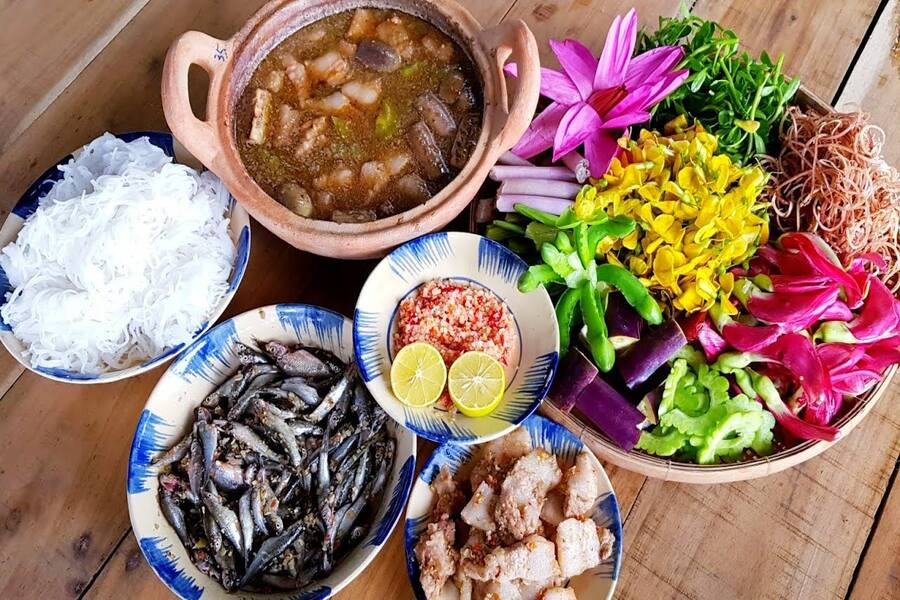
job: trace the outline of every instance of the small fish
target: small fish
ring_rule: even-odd
[[[304,525],[303,521],[297,521],[284,531],[281,535],[265,540],[254,557],[240,581],[238,583],[238,587],[243,587],[247,583],[268,564],[283,553],[287,548],[291,546],[296,538],[302,533]]]
[[[274,413],[271,405],[257,398],[253,401],[252,406],[254,413],[263,425],[274,433],[278,440],[287,452],[291,463],[295,467],[299,467],[303,461],[302,457],[300,453],[296,438],[291,429],[284,420]]]
[[[211,469],[218,442],[218,431],[215,426],[210,424],[203,420],[197,421],[197,434],[200,440],[203,454],[203,469],[202,485],[205,485]]]
[[[357,499],[338,510],[335,518],[337,525],[335,537],[335,545],[339,547],[341,542],[346,536],[352,527],[358,519],[361,512],[369,500],[365,495],[361,494]]]
[[[354,387],[352,399],[352,409],[355,414],[363,430],[367,430],[371,427],[372,421],[372,412],[369,408],[370,399],[368,397],[368,393],[363,384],[358,381]]]
[[[272,340],[266,343],[263,347],[264,352],[274,361],[275,361],[286,354],[290,352],[290,350],[287,346],[280,342]]]
[[[236,490],[246,485],[246,481],[244,471],[241,466],[230,462],[214,461],[211,466],[209,476],[218,488],[229,490]]]
[[[315,388],[311,386],[302,378],[289,378],[281,381],[281,389],[291,393],[298,397],[301,402],[307,406],[314,406],[320,402],[319,395]]]
[[[163,514],[175,531],[179,539],[185,547],[191,547],[192,543],[188,534],[184,514],[170,493],[160,486],[159,491],[159,497],[161,509]]]
[[[230,377],[218,388],[211,393],[202,401],[201,405],[205,407],[212,408],[217,406],[224,400],[230,400],[240,395],[249,384],[248,373],[249,369],[245,370],[243,369],[238,371]]]
[[[229,420],[234,421],[241,417],[247,407],[254,398],[258,396],[257,391],[264,386],[276,380],[279,376],[275,367],[270,365],[253,365],[250,369],[255,371],[255,375],[250,375],[251,379],[249,384],[239,397],[235,399],[233,404],[229,410],[227,416]]]
[[[304,415],[303,418],[308,421],[316,424],[325,418],[343,396],[347,389],[350,383],[350,374],[349,369],[334,386],[329,391],[324,398],[309,415]]]
[[[338,471],[342,462],[347,456],[353,448],[359,437],[359,433],[358,432],[344,439],[340,444],[329,451],[329,464],[331,471]]]
[[[248,489],[241,497],[238,504],[238,516],[242,534],[243,544],[242,553],[246,560],[252,550],[254,534],[254,524],[251,512],[251,499],[252,489]]]
[[[177,443],[164,453],[153,460],[151,464],[159,468],[161,468],[181,460],[186,456],[190,448],[193,437],[193,430],[187,434]]]
[[[235,342],[235,351],[242,365],[267,364],[271,364],[271,361],[267,355],[256,350],[241,342]]]
[[[204,532],[213,552],[218,552],[222,546],[222,536],[220,528],[209,511],[204,508],[202,511],[202,523]]]
[[[199,438],[196,434],[192,439],[190,453],[187,466],[187,472],[189,483],[191,493],[195,500],[199,498],[205,475],[203,464],[203,452]]]
[[[369,457],[369,452],[364,452],[360,458],[360,461],[354,474],[351,492],[351,499],[356,500],[362,491],[364,483],[368,475]]]
[[[261,511],[266,524],[278,535],[283,531],[283,521],[278,513],[280,502],[271,487],[265,472],[261,472],[257,478],[257,487],[259,496],[261,503]]]
[[[327,376],[332,373],[325,364],[325,363],[308,351],[303,349],[298,349],[279,356],[276,360],[276,364],[289,376],[296,377],[318,378]]]
[[[251,489],[251,514],[255,527],[264,535],[268,535],[268,527],[266,523],[262,508],[263,501],[259,486],[255,484]]]
[[[233,422],[230,426],[231,433],[236,440],[249,448],[250,450],[273,460],[278,460],[279,456],[249,427],[240,423]]]
[[[223,548],[213,554],[213,558],[219,567],[221,575],[221,582],[226,591],[233,591],[237,586],[238,579],[233,553]]]
[[[322,428],[311,423],[300,421],[291,422],[289,426],[296,437],[301,438],[308,436],[320,436],[324,433]]]
[[[204,505],[212,515],[224,535],[238,552],[242,551],[243,546],[239,521],[235,513],[224,504],[213,486],[210,485],[202,491],[201,497]]]

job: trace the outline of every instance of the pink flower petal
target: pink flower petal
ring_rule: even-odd
[[[689,75],[689,71],[685,69],[684,70],[676,71],[664,77],[658,86],[654,86],[653,92],[647,100],[647,108],[654,106],[682,84]]]
[[[648,122],[652,116],[649,112],[643,111],[637,111],[635,112],[630,112],[605,120],[602,125],[602,129],[622,129],[631,125]]]
[[[547,68],[541,67],[541,80],[540,93],[544,96],[566,105],[571,105],[582,100],[579,91],[575,86],[570,77],[564,73]],[[513,77],[517,77],[517,65],[514,63],[507,63],[504,67],[504,72]]]
[[[636,11],[632,8],[624,17],[618,16],[614,19],[606,38],[605,44],[593,77],[593,89],[606,89],[621,85],[624,81],[626,73],[635,45],[637,29],[637,22]]]
[[[608,121],[624,115],[646,111],[649,106],[647,101],[653,91],[653,86],[642,86],[638,88],[630,91],[628,95],[617,104],[604,115],[604,119]]]
[[[562,118],[557,129],[553,146],[554,150],[552,160],[556,161],[569,152],[577,147],[589,136],[599,129],[602,122],[596,111],[590,106],[585,103],[580,103],[570,107]]]
[[[673,46],[665,46],[652,49],[633,58],[628,67],[624,83],[627,89],[633,89],[648,82],[657,80],[676,66],[684,56],[684,52],[681,47]]]
[[[587,99],[592,91],[592,82],[597,66],[597,62],[590,50],[576,40],[570,39],[561,42],[551,39],[549,43],[563,69],[578,90],[582,99]]]
[[[584,141],[585,147],[585,154],[590,168],[591,176],[597,178],[602,177],[608,170],[611,162],[618,152],[620,148],[617,142],[618,138],[624,133],[621,131],[614,131],[603,129],[598,129]]]
[[[553,146],[554,136],[562,118],[569,107],[554,102],[533,119],[531,124],[517,144],[512,148],[512,152],[522,158],[530,158]]]

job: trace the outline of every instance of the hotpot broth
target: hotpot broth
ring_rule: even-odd
[[[454,178],[465,165],[480,137],[483,110],[479,77],[470,57],[448,36],[424,20],[397,10],[359,8],[325,17],[292,33],[260,62],[238,100],[235,111],[235,140],[245,168],[264,191],[300,216],[342,222],[365,222],[394,215],[424,203]]]

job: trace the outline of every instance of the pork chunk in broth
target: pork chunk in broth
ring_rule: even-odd
[[[399,11],[362,8],[327,17],[295,32],[272,51],[258,66],[237,104],[235,134],[242,160],[250,175],[268,194],[302,217],[345,222],[364,222],[392,216],[426,202],[458,174],[470,157],[480,133],[482,110],[480,82],[470,59],[449,37],[427,22]]]

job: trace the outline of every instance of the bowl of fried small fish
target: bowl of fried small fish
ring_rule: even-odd
[[[309,305],[283,304],[254,309],[218,325],[184,352],[160,379],[140,418],[131,451],[128,473],[128,506],[135,535],[148,563],[173,592],[185,599],[264,595],[268,598],[329,598],[358,575],[382,548],[408,500],[415,462],[415,436],[396,424],[377,406],[358,377],[352,355],[351,320],[331,311]]]

